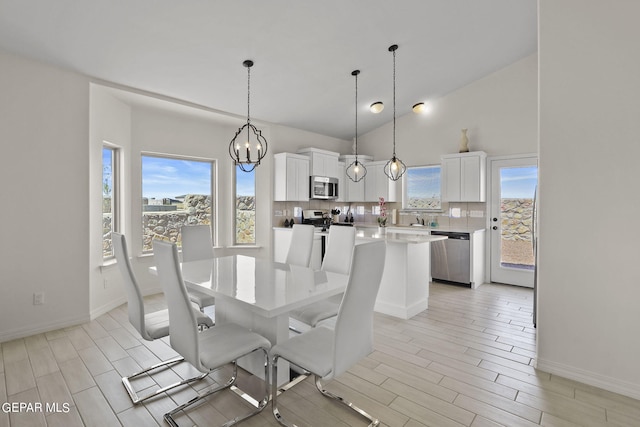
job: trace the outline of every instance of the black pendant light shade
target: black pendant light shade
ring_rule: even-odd
[[[229,153],[236,166],[245,172],[251,172],[259,164],[266,154],[267,150],[267,141],[262,135],[262,131],[256,128],[250,121],[250,69],[253,65],[253,61],[249,60],[245,60],[243,64],[247,69],[247,121],[243,126],[238,129],[229,145]],[[242,137],[246,128],[246,139]]]
[[[357,114],[358,110],[357,95],[357,80],[360,70],[355,70],[351,73],[355,78],[355,160],[347,167],[346,172],[347,177],[354,182],[358,182],[364,178],[367,172],[366,168],[362,163],[358,161],[358,154],[357,145],[358,129]]]
[[[388,49],[393,55],[393,154],[391,159],[385,164],[384,171],[385,175],[391,180],[396,181],[406,172],[406,165],[396,156],[396,52],[398,45],[391,45]]]

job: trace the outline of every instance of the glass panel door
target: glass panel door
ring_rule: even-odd
[[[491,222],[490,226],[491,240],[491,281],[530,287],[533,287],[533,274],[535,266],[533,247],[534,200],[537,183],[537,161],[535,157],[522,157],[524,158],[495,159],[490,162],[491,174]]]

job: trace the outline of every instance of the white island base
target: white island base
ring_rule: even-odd
[[[386,252],[385,265],[381,283],[374,309],[377,312],[404,319],[408,319],[428,308],[429,284],[431,276],[430,255],[430,242],[447,239],[443,236],[436,236],[389,232],[381,235],[367,229],[358,230],[356,237],[357,243],[362,243],[373,240],[386,240]]]
[[[428,305],[430,274],[430,243],[414,244],[386,242],[387,247],[384,272],[374,310],[381,313],[404,319],[408,319],[427,309]]]

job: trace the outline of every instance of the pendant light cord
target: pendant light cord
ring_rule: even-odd
[[[357,164],[358,158],[358,77],[359,71],[357,72],[354,71],[355,79],[355,158]]]
[[[396,158],[396,53],[397,45],[392,51],[393,55],[393,157]]]
[[[247,69],[248,74],[247,83],[247,123],[250,123],[250,72],[251,66],[248,66]]]

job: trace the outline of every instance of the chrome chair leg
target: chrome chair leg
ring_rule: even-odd
[[[233,373],[231,377],[224,385],[210,389],[179,406],[164,415],[165,422],[173,427],[179,427],[173,416],[182,411],[205,398],[217,392],[225,389],[234,387],[237,379],[237,364],[233,361]],[[251,412],[234,418],[226,422],[222,427],[228,427],[238,423],[261,412],[267,404],[269,399],[268,364],[268,351],[265,349],[259,349],[263,351],[265,359],[265,385],[265,396],[258,404],[256,410]]]
[[[134,405],[143,401],[159,395],[176,387],[200,380],[207,376],[208,373],[203,374],[183,380],[179,382],[163,387],[142,396],[139,396],[134,389],[131,383],[132,380],[149,372],[161,368],[168,368],[172,365],[184,361],[184,358],[178,357],[159,363],[133,374],[122,378],[122,382]]]
[[[276,354],[272,361],[272,386],[271,390],[272,408],[272,412],[277,422],[281,425],[287,427],[298,427],[294,424],[291,424],[284,419],[277,406],[277,397],[280,391],[278,388],[276,379],[277,377],[277,363],[279,358]],[[321,383],[320,378],[314,374],[316,387],[326,397],[336,400],[346,406],[353,410],[365,418],[370,421],[369,427],[374,427],[379,426],[380,423],[378,419],[374,418],[366,412],[353,404],[343,399],[343,398],[325,390]],[[291,387],[284,386],[288,389]]]
[[[316,387],[324,396],[335,400],[348,407],[356,412],[365,418],[370,421],[369,427],[374,427],[379,425],[379,420],[373,417],[369,414],[360,408],[356,406],[351,402],[347,401],[341,397],[334,394],[326,390],[323,386],[319,377],[316,374],[315,381]]]

